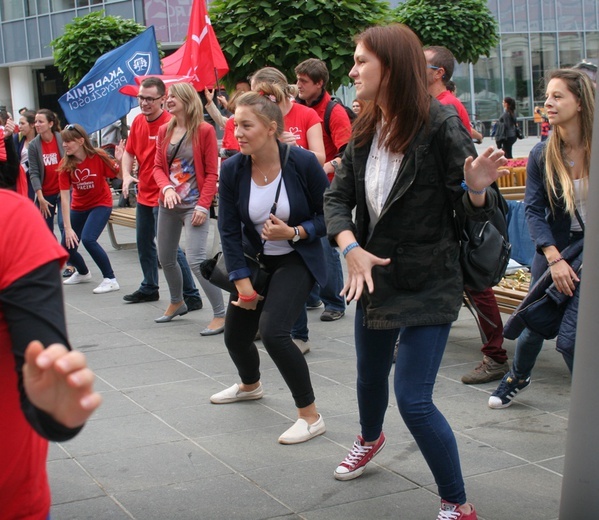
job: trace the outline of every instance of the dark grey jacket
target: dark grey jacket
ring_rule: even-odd
[[[41,135],[37,135],[30,143],[28,149],[29,170],[29,174],[34,193],[42,189],[45,173],[45,168],[43,158]],[[54,132],[54,135],[57,141],[60,158],[63,158],[64,153],[61,136],[59,132]]]
[[[452,212],[453,208],[461,216],[467,215],[477,220],[487,220],[493,215],[496,202],[494,191],[488,189],[486,205],[482,208],[474,208],[461,186],[464,160],[470,155],[477,156],[472,140],[452,107],[441,106],[436,100],[431,100],[429,128],[422,128],[407,150],[391,192],[370,237],[368,237],[369,215],[366,203],[365,170],[371,143],[359,149],[352,140],[344,153],[341,170],[336,174],[330,189],[325,194],[325,215],[328,237],[332,239],[343,230],[352,230],[361,246],[378,257],[392,259],[389,266],[375,266],[372,272],[375,290],[372,295],[364,291],[361,302],[365,312],[366,327],[377,329],[387,329],[405,326],[436,325],[455,321],[462,303],[463,283],[459,259],[459,249]],[[356,212],[354,224],[351,217],[354,207]]]

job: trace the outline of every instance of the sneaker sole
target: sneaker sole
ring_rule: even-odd
[[[384,442],[379,448],[373,455],[371,459],[364,465],[357,469],[352,472],[344,473],[338,473],[335,469],[334,473],[334,477],[336,480],[345,481],[352,480],[361,476],[365,469],[368,463],[370,463],[382,450],[386,445],[387,439],[385,438]]]
[[[263,398],[263,393],[253,396],[245,396],[233,398],[219,399],[213,399],[213,397],[210,398],[210,402],[213,404],[228,404],[242,401],[257,400]]]
[[[496,396],[490,396],[488,404],[489,408],[494,409],[503,409],[509,407],[513,403],[514,399],[515,398],[521,394],[529,388],[532,382],[532,380],[527,386],[517,392],[510,400],[510,401],[505,404],[498,398],[501,404],[496,405],[492,405],[490,399]]]

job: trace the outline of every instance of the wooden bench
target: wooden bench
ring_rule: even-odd
[[[499,190],[500,192],[506,200],[523,200],[525,192],[525,186],[509,186],[505,187],[500,187]]]
[[[495,286],[493,289],[500,312],[512,314],[527,294],[526,290],[506,288],[501,286]]]
[[[119,225],[135,229],[136,227],[136,207],[127,207],[123,208],[119,207],[112,208],[111,216],[109,217],[107,229],[111,243],[114,249],[118,250],[133,249],[137,247],[137,243],[124,243],[122,244],[117,241],[114,230],[114,225]]]

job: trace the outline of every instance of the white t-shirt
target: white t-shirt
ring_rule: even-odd
[[[273,206],[279,181],[281,177],[281,171],[271,183],[264,186],[256,184],[252,178],[249,203],[249,215],[254,225],[257,232],[261,235],[265,221],[269,219],[272,207]],[[281,240],[273,241],[267,240],[264,245],[264,254],[276,256],[290,253],[294,250],[287,240]],[[284,181],[282,181],[276,212],[276,216],[287,223],[290,213],[290,207]]]
[[[582,179],[574,179],[573,182],[575,201],[577,210],[582,220],[586,225],[587,215],[587,202],[588,180]],[[571,231],[576,232],[582,232],[583,230],[577,218],[575,217],[571,219]]]
[[[404,154],[393,153],[384,148],[379,147],[379,138],[380,126],[378,126],[374,136],[367,160],[365,172],[365,182],[366,200],[370,218],[369,231],[370,235],[375,223],[377,222],[397,176]]]

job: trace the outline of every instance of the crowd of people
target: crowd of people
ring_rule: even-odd
[[[462,305],[464,290],[454,216],[486,222],[503,207],[495,182],[509,171],[505,167],[518,133],[514,100],[506,96],[494,147],[476,155],[468,112],[450,90],[455,59],[446,47],[425,47],[406,25],[372,27],[355,37],[354,65],[349,73],[357,91],[351,114],[327,92],[329,74],[325,62],[311,58],[297,65],[295,86],[277,68],[265,67],[239,83],[230,99],[205,89],[206,108],[190,83],[175,83],[168,90],[159,78],[146,78],[139,87],[140,114],[133,120],[128,138],[115,145],[114,157],[94,146],[82,125],[70,124],[63,129],[51,110],[22,111],[13,137],[14,122],[6,121],[0,159],[0,211],[6,232],[0,241],[0,331],[0,383],[5,397],[0,412],[17,425],[0,449],[0,503],[8,505],[9,517],[46,518],[50,498],[44,467],[48,440],[62,440],[75,436],[102,399],[93,390],[93,376],[81,354],[70,350],[66,332],[60,270],[65,287],[91,281],[93,276],[77,247],[82,243],[103,276],[94,295],[120,290],[108,255],[98,242],[114,204],[107,179],[122,178],[124,192],[137,185],[136,238],[142,281],[137,290],[122,299],[129,304],[159,301],[159,262],[170,292],[170,302],[156,323],[163,324],[204,306],[192,272],[212,307],[213,318],[198,333],[203,336],[223,334],[224,342],[240,380],[209,398],[218,405],[263,398],[257,337],[279,370],[293,398],[298,420],[277,438],[280,444],[300,444],[325,433],[325,422],[318,410],[305,354],[310,351],[307,309],[323,307],[320,319],[326,323],[344,318],[347,304],[356,304],[354,326],[360,431],[350,451],[333,472],[335,480],[354,480],[387,444],[383,424],[389,401],[389,375],[394,363],[394,391],[399,411],[434,477],[441,502],[439,520],[477,520],[475,508],[467,499],[455,436],[447,420],[433,402],[433,389],[450,331]],[[544,115],[553,131],[531,151],[527,166],[526,215],[536,252],[532,267],[532,285],[548,270],[557,291],[572,301],[569,321],[560,328],[561,350],[570,372],[573,366],[576,314],[581,273],[570,266],[567,248],[577,244],[581,255],[586,217],[595,85],[583,71],[560,69],[548,75]],[[519,338],[511,368],[503,344],[503,324],[492,288],[468,294],[483,317],[483,360],[461,379],[466,385],[502,380],[487,402],[492,409],[509,407],[516,395],[530,386],[532,369],[543,344],[543,335],[526,328]],[[222,291],[201,275],[200,264],[207,258],[212,206],[218,192],[218,225],[226,268],[235,287],[225,306]],[[265,289],[253,287],[245,255],[258,257],[268,277]],[[226,134],[219,152],[214,126],[204,121],[204,107]],[[18,453],[34,452],[29,468],[19,468]],[[25,498],[24,488],[36,488],[35,498]],[[61,239],[53,237],[56,216]],[[224,114],[215,107],[217,102],[230,110]],[[348,268],[344,281],[340,255]],[[184,229],[185,252],[178,246]]]

